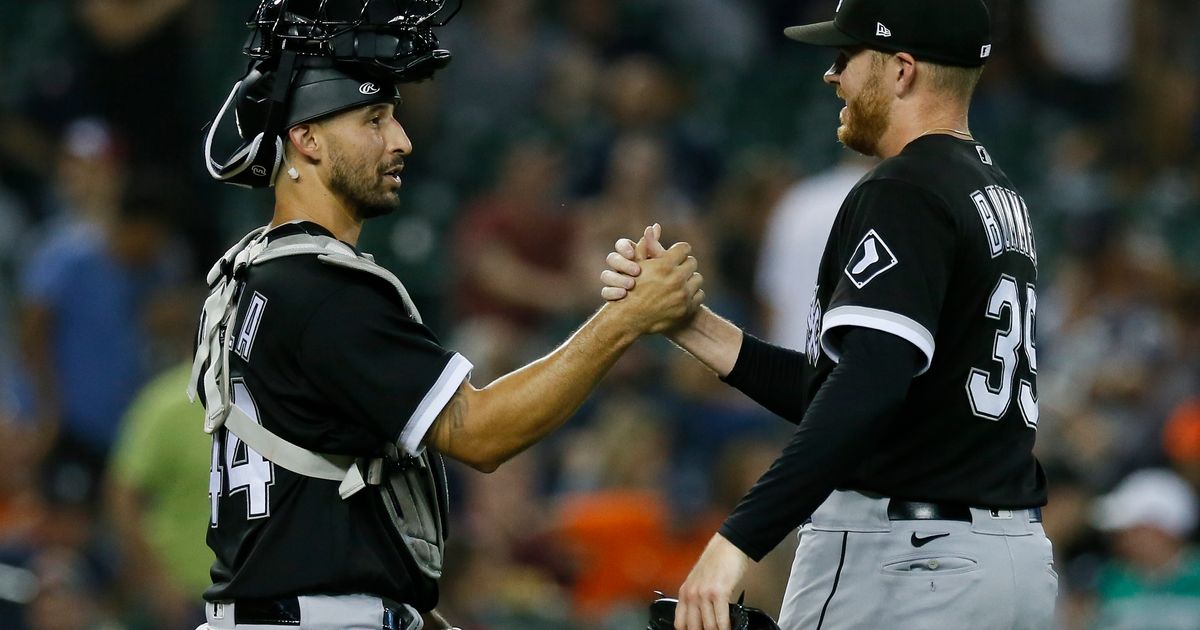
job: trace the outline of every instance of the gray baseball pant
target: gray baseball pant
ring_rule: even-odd
[[[888,498],[873,498],[851,491],[835,491],[800,530],[800,537],[779,620],[781,630],[887,629],[892,630],[1045,630],[1053,627],[1058,578],[1052,566],[1052,548],[1040,523],[1030,521],[1030,510],[971,510],[972,522],[948,520],[888,520]]]

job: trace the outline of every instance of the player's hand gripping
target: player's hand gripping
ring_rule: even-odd
[[[679,590],[674,624],[675,630],[731,630],[729,603],[742,580],[751,559],[721,535],[715,534]]]
[[[634,293],[634,289],[638,284],[637,278],[642,276],[646,266],[655,266],[653,260],[664,257],[685,243],[677,243],[668,250],[660,243],[661,227],[658,223],[646,228],[642,238],[636,244],[628,238],[619,239],[615,244],[615,250],[607,256],[606,261],[610,268],[601,272],[601,278],[605,285],[601,291],[602,297],[611,302],[621,301]],[[691,267],[692,273],[688,280],[688,285],[693,294],[692,301],[689,310],[668,329],[684,323],[692,316],[703,301],[705,294],[702,288],[703,276],[695,271],[696,266],[694,257],[688,256],[687,261]],[[660,329],[649,332],[661,332],[666,329]],[[643,278],[642,283],[646,282],[649,278]]]
[[[632,286],[611,307],[622,309],[631,324],[643,334],[664,332],[676,327],[693,315],[703,300],[704,293],[701,287],[703,279],[696,271],[698,261],[690,255],[691,247],[687,242],[677,243],[665,250],[652,233],[652,228],[647,228],[643,242],[636,246],[629,242],[631,249],[643,248],[633,253],[637,256],[638,291],[632,291]],[[652,255],[647,254],[647,248],[651,248]],[[608,274],[610,270],[605,270],[602,275]]]

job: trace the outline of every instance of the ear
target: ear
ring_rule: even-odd
[[[287,133],[288,141],[292,148],[297,154],[315,162],[320,160],[321,146],[316,133],[315,125],[308,123],[303,123],[290,128]]]
[[[894,74],[895,95],[902,98],[911,93],[915,86],[918,64],[914,57],[910,54],[906,52],[900,52],[892,56],[891,61],[892,70]]]

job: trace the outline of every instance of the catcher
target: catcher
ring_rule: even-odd
[[[450,627],[435,612],[447,529],[447,494],[442,455],[488,473],[565,422],[617,359],[640,335],[665,330],[693,312],[704,295],[687,244],[678,245],[647,266],[637,298],[604,306],[564,343],[546,356],[479,389],[470,382],[471,361],[439,344],[399,279],[355,247],[366,220],[398,210],[404,162],[414,149],[399,121],[397,83],[427,79],[451,60],[433,32],[453,15],[442,0],[262,0],[250,18],[249,72],[233,88],[207,135],[204,153],[212,177],[246,187],[274,187],[274,212],[268,224],[244,236],[210,270],[189,392],[205,404],[205,430],[212,435],[208,544],[216,554],[211,587],[205,591],[207,627],[214,630],[286,625],[303,629],[408,630]],[[214,137],[228,115],[234,116],[242,143],[229,159],[214,159]]]

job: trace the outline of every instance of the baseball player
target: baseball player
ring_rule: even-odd
[[[833,21],[787,28],[790,39],[835,49],[837,57],[824,79],[845,102],[837,134],[844,146],[883,160],[854,187],[843,202],[824,252],[809,316],[806,355],[763,343],[705,309],[671,337],[721,377],[796,426],[793,440],[722,525],[679,590],[675,629],[729,630],[728,605],[750,560],[757,561],[798,525],[801,537],[778,624],[785,629],[896,628],[1042,629],[1051,627],[1057,582],[1040,517],[1047,482],[1032,452],[1038,421],[1036,341],[1037,252],[1025,201],[966,125],[970,95],[991,52],[988,13],[981,0],[841,0]],[[609,300],[635,295],[640,288],[639,263],[660,253],[657,230],[649,227],[641,243],[619,241],[605,276]]]
[[[209,132],[205,155],[214,178],[247,186],[274,186],[275,211],[269,224],[243,237],[209,271],[210,292],[201,319],[190,393],[202,399],[213,440],[209,492],[211,511],[207,539],[216,556],[206,600],[207,627],[216,630],[289,626],[308,630],[449,628],[435,612],[447,525],[447,501],[442,454],[488,473],[566,421],[616,359],[639,335],[663,330],[694,310],[703,295],[686,243],[670,250],[648,273],[654,276],[628,304],[606,304],[557,350],[479,390],[469,380],[470,360],[442,346],[423,320],[399,279],[354,247],[366,219],[397,210],[404,160],[413,149],[396,116],[396,83],[428,77],[450,59],[433,32],[443,3],[418,0],[263,0],[251,20],[251,70],[235,86]],[[227,161],[214,160],[213,137],[231,108],[244,144]]]

